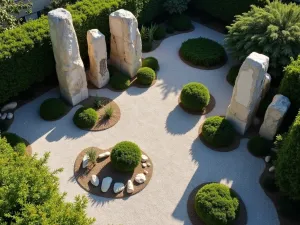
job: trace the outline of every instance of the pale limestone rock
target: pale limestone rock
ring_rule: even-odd
[[[7,113],[3,113],[1,116],[1,119],[4,120],[7,118]]]
[[[8,121],[9,120],[13,118],[14,114],[12,113],[8,113],[7,116]]]
[[[291,104],[288,98],[282,95],[278,94],[276,95],[275,95],[271,103],[268,107],[264,118],[264,121],[261,127],[259,132],[260,136],[261,136],[269,140],[273,140],[284,118],[284,117],[288,110]]]
[[[101,187],[101,191],[103,192],[107,192],[110,187],[110,186],[112,182],[112,178],[110,177],[105,177],[102,181]]]
[[[256,112],[262,97],[263,90],[267,72],[269,64],[269,59],[267,56],[253,52],[247,57],[239,71],[239,73],[235,84],[231,101],[227,111],[226,119],[230,120],[239,134],[244,134],[247,129],[250,125]]]
[[[90,70],[88,74],[88,78],[96,87],[101,88],[106,85],[109,81],[110,75],[109,77],[109,72],[107,66],[107,54],[105,36],[97,29],[92,29],[87,32],[87,36],[88,50],[90,65]]]
[[[275,166],[273,166],[269,168],[269,172],[271,172],[271,173],[275,171]]]
[[[98,186],[99,184],[99,179],[96,175],[92,175],[91,179],[91,183],[95,186]]]
[[[142,172],[146,175],[149,173],[147,172],[149,171],[145,170]]]
[[[89,158],[88,155],[84,155],[82,162],[82,168],[86,168],[87,167],[89,162]]]
[[[110,28],[111,36],[111,43],[110,62],[123,72],[131,77],[136,76],[138,69],[141,67],[142,63],[141,59],[142,55],[142,49],[141,38],[140,33],[138,29],[138,22],[134,15],[130,12],[124,9],[120,9],[110,14],[109,19]]]
[[[146,168],[147,166],[147,164],[146,163],[142,163],[142,168]]]
[[[135,180],[137,183],[141,184],[145,182],[146,180],[146,176],[142,173],[140,173],[136,175]]]
[[[1,112],[6,112],[4,111],[12,110],[16,109],[17,105],[17,102],[12,102],[10,103],[9,103],[5,105],[1,108]]]
[[[104,152],[106,153],[102,153],[98,155],[99,159],[105,158],[110,156],[110,152]]]
[[[142,154],[141,158],[143,163],[144,163],[148,160],[148,156],[147,156],[143,154]]]
[[[59,82],[60,90],[62,95],[70,104],[75,105],[89,97],[88,96],[88,93],[86,77],[83,62],[80,56],[79,48],[76,34],[73,26],[72,17],[70,13],[66,10],[62,8],[58,8],[53,10],[48,13],[48,18],[50,29],[50,35],[52,43],[53,50],[56,63],[56,70]]]
[[[134,192],[134,188],[133,183],[131,180],[128,180],[127,185],[127,193],[133,193]]]
[[[271,156],[266,156],[265,158],[265,162],[268,163],[270,162],[271,158]]]
[[[151,163],[148,162],[147,165],[149,168],[151,165]]]
[[[114,186],[113,191],[114,189],[114,193],[118,193],[124,190],[125,187],[123,183],[115,183]]]

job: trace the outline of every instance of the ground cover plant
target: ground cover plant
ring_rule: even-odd
[[[148,67],[143,67],[139,69],[137,73],[137,82],[142,85],[147,85],[145,86],[151,85],[154,80],[155,80],[156,76],[156,74],[154,70]]]
[[[148,67],[154,70],[154,71],[158,71],[159,69],[159,64],[158,60],[154,57],[148,57],[144,59],[143,59],[142,63],[142,67]]]
[[[78,109],[74,115],[73,120],[74,124],[78,127],[82,129],[88,129],[93,127],[96,123],[98,119],[98,117],[97,112],[92,108],[86,107],[82,107]]]
[[[7,143],[11,145],[11,146],[14,150],[16,152],[22,155],[24,155],[26,151],[26,143],[24,139],[20,137],[17,134],[13,133],[5,132],[1,134],[1,137],[6,139]]]
[[[64,101],[58,98],[51,98],[46,100],[41,104],[40,109],[40,115],[44,120],[51,121],[56,120],[60,118],[66,114],[68,112],[69,108]]]

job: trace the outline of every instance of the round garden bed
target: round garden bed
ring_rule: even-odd
[[[110,152],[111,154],[113,148],[102,150],[98,148],[94,147],[92,148],[88,148],[82,151],[78,156],[75,162],[74,169],[74,175],[78,183],[83,189],[92,194],[103,197],[108,198],[122,198],[131,196],[138,193],[144,189],[148,184],[152,176],[153,170],[153,165],[151,159],[142,151],[140,152],[144,155],[148,157],[146,164],[144,169],[141,160],[132,172],[120,172],[116,169],[111,160],[111,155],[101,159],[97,158],[97,163],[93,166],[89,166],[86,168],[82,168],[83,159],[87,152],[91,149],[95,149],[97,157],[100,153]],[[107,192],[102,192],[101,189],[102,182],[105,177],[112,177],[112,182]],[[115,183],[123,183],[125,186],[124,190],[116,194],[113,189]],[[145,174],[146,180],[144,183],[140,184],[135,181],[136,174]],[[127,184],[128,180],[131,180],[133,184],[134,190],[131,194],[127,192]],[[94,186],[91,182],[92,175],[96,175],[99,180],[99,186]],[[146,174],[145,169],[147,172]]]
[[[195,206],[195,199],[197,194],[199,190],[205,186],[214,183],[204,183],[193,189],[193,190],[189,196],[187,204],[187,208],[188,214],[190,220],[193,225],[211,225],[213,224],[208,224],[203,221],[199,216],[196,211]],[[235,219],[232,222],[227,224],[236,225],[246,225],[247,223],[247,214],[246,207],[243,201],[239,195],[232,189],[230,187],[230,192],[232,197],[238,199],[239,204],[238,209],[236,212],[237,215]],[[216,204],[216,203],[217,202],[213,203]]]

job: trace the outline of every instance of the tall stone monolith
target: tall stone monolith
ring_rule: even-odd
[[[88,79],[97,87],[100,88],[106,85],[109,81],[109,72],[107,66],[107,54],[105,36],[97,29],[92,29],[87,32],[88,54],[89,54],[90,68],[88,75]]]
[[[76,34],[73,26],[71,14],[66,10],[62,8],[57,9],[53,10],[48,13],[48,18],[50,29],[50,35],[52,43],[54,55],[56,63],[56,70],[59,82],[60,90],[62,95],[70,104],[75,105],[88,97],[88,93],[86,77],[83,62],[80,56],[79,48]]]
[[[240,69],[234,88],[233,93],[230,104],[227,111],[226,118],[227,119],[232,122],[232,123],[236,129],[240,134],[244,134],[249,126],[251,125],[253,118],[256,113],[257,109],[262,98],[266,83],[265,79],[267,79],[267,72],[269,64],[269,59],[267,56],[253,52],[246,59],[243,63]]]
[[[141,59],[142,55],[142,46],[140,33],[138,29],[138,22],[134,15],[130,12],[123,9],[120,9],[110,14],[109,19],[110,28],[111,36],[111,43],[110,62],[123,72],[132,77],[136,75],[139,68],[141,67],[142,63]]]

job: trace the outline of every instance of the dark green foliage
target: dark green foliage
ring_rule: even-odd
[[[202,66],[208,68],[217,66],[221,65],[225,63],[227,58],[225,50],[223,46],[216,42],[212,40],[205,38],[199,37],[201,38],[190,39],[182,43],[180,50],[180,54],[183,59],[191,63],[196,66]]]
[[[96,97],[94,101],[94,108],[97,110],[101,108],[102,108],[103,104],[102,100],[98,97]]]
[[[238,215],[237,215],[239,207],[239,200],[230,189],[226,186],[222,184],[216,183],[211,183],[213,184],[208,184],[199,189],[196,195],[195,200],[195,209],[198,216],[202,219],[205,224],[210,225],[230,225],[236,219]]]
[[[235,85],[235,81],[238,75],[240,67],[242,66],[240,65],[234,65],[236,66],[231,67],[226,77],[228,82],[233,86]]]
[[[78,109],[74,115],[73,120],[74,124],[78,127],[84,129],[88,129],[93,127],[96,123],[98,119],[98,115],[96,111],[92,108],[84,107],[82,107]]]
[[[111,162],[114,168],[119,171],[122,172],[132,172],[138,166],[141,161],[141,151],[139,147],[139,146],[134,143],[127,141],[123,141],[114,146],[111,153]]]
[[[271,103],[274,97],[277,93],[277,89],[271,88],[266,94],[264,98],[261,101],[256,115],[261,118],[264,118],[266,111],[268,107]]]
[[[68,107],[64,101],[58,98],[51,98],[46,100],[41,104],[40,109],[40,115],[44,120],[51,121],[56,120],[60,118],[66,114],[68,110]]]
[[[265,156],[269,154],[271,149],[271,142],[263,137],[257,136],[250,139],[247,145],[247,147],[250,153],[257,157],[261,157]]]
[[[168,34],[173,34],[175,31],[173,27],[171,26],[167,26],[166,31]]]
[[[128,88],[130,86],[131,82],[129,77],[124,74],[120,72],[119,72],[115,74],[110,78],[110,79],[109,83],[112,88],[118,90],[124,90]]]
[[[297,60],[292,60],[292,61],[284,70],[284,76],[280,84],[279,93],[287,97],[288,97],[292,104],[296,109],[300,108],[300,61],[300,57],[299,55]]]
[[[209,103],[210,99],[210,95],[209,91],[207,87],[200,83],[195,82],[191,82],[191,83],[185,85],[182,90],[180,97],[181,101],[181,104],[186,108],[190,110],[199,111],[203,110]]]
[[[285,196],[283,196],[279,199],[278,204],[279,213],[283,216],[290,219],[295,220],[299,220],[300,218],[300,213],[299,215],[300,207],[300,201],[298,201],[292,200]]]
[[[138,7],[139,12],[138,14],[138,18],[139,24],[143,24],[151,22],[158,16],[163,14],[164,13],[164,9],[163,6],[164,0],[134,0],[136,3]],[[129,0],[125,0],[127,1]]]
[[[285,4],[275,1],[262,8],[253,6],[249,12],[237,17],[234,23],[228,27],[228,34],[226,35],[225,42],[228,49],[236,59],[243,61],[251,52],[257,52],[266,55],[270,58],[270,69],[276,71],[282,71],[282,68],[286,66],[290,63],[290,57],[296,58],[300,53],[300,41],[299,37],[300,33],[300,7],[295,4]],[[271,76],[275,77],[276,73],[271,72]],[[277,76],[282,75],[279,72]]]
[[[14,133],[5,132],[1,134],[2,138],[5,138],[7,141],[15,151],[22,155],[24,155],[26,151],[26,143],[23,138],[19,137],[18,135]]]
[[[144,59],[142,63],[142,67],[148,67],[154,70],[154,71],[158,71],[159,69],[159,64],[157,59],[153,57],[148,57]]]
[[[236,132],[234,128],[230,122],[223,117],[218,116],[214,116],[206,119],[203,125],[202,130],[202,136],[205,141],[209,144],[215,147],[226,147],[231,145],[235,139],[236,137]]]
[[[151,83],[155,80],[156,76],[155,71],[152,69],[148,67],[143,67],[139,69],[137,73],[137,82],[142,85],[151,85]]]
[[[279,188],[277,187],[276,182],[274,176],[270,175],[266,175],[262,180],[262,185],[265,190],[269,192],[275,192],[279,191]]]
[[[189,16],[182,14],[181,15],[177,15],[171,16],[170,20],[169,21],[169,25],[175,29],[175,30],[180,31],[188,31],[192,29],[193,27],[191,19]]]
[[[142,51],[145,52],[150,52],[152,49],[152,42],[147,41],[143,41],[142,44]]]
[[[277,154],[277,159],[275,163],[276,168],[275,172],[276,178],[277,183],[281,191],[287,194],[291,199],[300,200],[300,113],[299,113],[290,129],[288,133],[284,138],[282,144],[279,145],[280,147]]]
[[[159,25],[154,33],[154,39],[157,40],[161,40],[165,38],[166,36],[166,29],[164,25]]]

